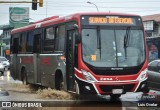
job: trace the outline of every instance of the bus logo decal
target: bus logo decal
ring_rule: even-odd
[[[110,78],[103,78],[103,77],[99,79],[102,81],[112,81],[114,79]]]
[[[21,63],[24,64],[29,64],[33,63],[33,58],[31,57],[22,57],[21,59]]]
[[[123,70],[123,68],[111,68],[111,70]]]
[[[51,65],[51,58],[42,58],[40,61],[41,64],[44,65]]]

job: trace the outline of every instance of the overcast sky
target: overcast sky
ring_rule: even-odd
[[[112,12],[116,12],[131,13],[141,15],[141,16],[155,14],[159,14],[160,12],[160,0],[44,0],[44,5],[43,7],[39,7],[38,5],[38,9],[35,11],[31,10],[31,4],[0,4],[0,25],[8,24],[9,22],[9,7],[29,7],[30,9],[30,21],[35,21],[46,18],[47,17],[58,15],[59,16],[64,16],[70,14],[72,14],[78,12],[86,12],[91,11],[89,12],[97,11],[96,7],[92,4],[88,4],[87,1],[89,1],[97,5],[99,11],[105,12],[109,11]],[[1,1],[32,1],[30,0],[0,0]]]

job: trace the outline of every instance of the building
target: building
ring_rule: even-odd
[[[9,53],[8,53],[10,49],[10,45],[11,31],[14,27],[10,25],[1,25],[0,28],[0,30],[3,30],[3,34],[2,32],[0,39],[1,52],[1,56],[4,56],[9,59]]]
[[[147,38],[148,51],[149,61],[149,62],[153,60],[160,59],[160,14],[156,14],[152,15],[144,16],[142,17],[143,21],[145,30]]]
[[[145,30],[146,32],[147,37],[158,37],[159,36],[160,38],[160,14],[156,14],[152,15],[142,16],[143,21]]]

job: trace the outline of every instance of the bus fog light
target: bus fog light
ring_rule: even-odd
[[[89,86],[85,86],[85,87],[87,90],[91,90]]]
[[[142,84],[141,89],[145,88],[146,84]]]

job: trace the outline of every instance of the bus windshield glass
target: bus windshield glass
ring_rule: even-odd
[[[112,28],[106,27],[100,28],[102,27],[97,28],[98,26],[95,28],[91,28],[93,29],[87,28],[83,28],[82,31],[82,50],[83,58],[84,62],[96,67],[130,67],[137,66],[141,64],[145,61],[145,56],[144,35],[143,30],[139,28],[126,27],[122,29],[120,27],[118,28]]]

